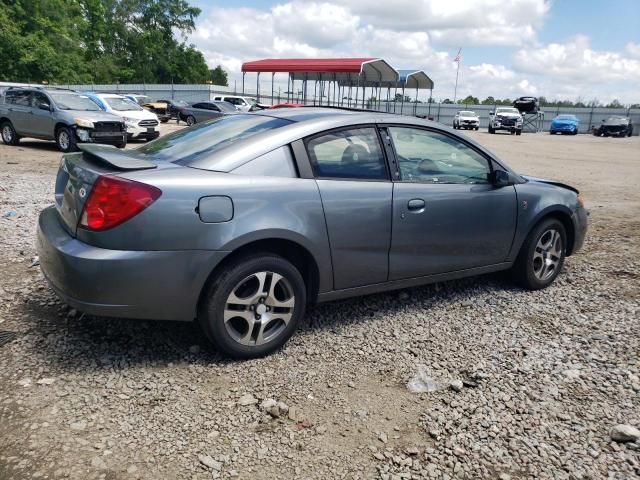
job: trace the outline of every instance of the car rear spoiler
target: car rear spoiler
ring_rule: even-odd
[[[157,168],[157,165],[145,159],[141,158],[139,154],[132,150],[123,150],[110,145],[102,145],[83,143],[77,145],[80,150],[95,158],[99,161],[107,164],[120,170],[140,170]]]

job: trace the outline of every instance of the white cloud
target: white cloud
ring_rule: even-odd
[[[596,96],[604,101],[613,95],[626,102],[638,102],[640,93],[631,89],[640,77],[640,44],[629,42],[624,53],[591,50],[587,36],[577,36],[562,44],[539,45],[536,36],[551,6],[549,0],[474,0],[396,0],[392,3],[367,0],[327,0],[323,2],[299,0],[284,0],[281,4],[265,9],[235,7],[213,8],[197,24],[196,30],[190,39],[204,54],[210,65],[222,64],[229,72],[231,80],[240,78],[241,62],[270,57],[341,57],[364,56],[381,57],[397,68],[423,68],[435,81],[435,98],[453,97],[456,69],[453,58],[458,46],[505,46],[517,49],[510,65],[485,62],[475,65],[463,63],[460,73],[458,96],[470,94],[483,98],[489,95],[502,98],[524,95],[543,95],[549,97],[592,98]]]

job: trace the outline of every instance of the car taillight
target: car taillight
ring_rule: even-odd
[[[96,181],[86,202],[80,222],[81,227],[94,231],[103,231],[114,227],[135,216],[153,203],[162,193],[160,189],[150,185],[122,178],[107,176],[100,176]]]

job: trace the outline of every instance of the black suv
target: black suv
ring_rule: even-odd
[[[97,105],[86,96],[67,89],[30,87],[11,87],[5,90],[0,100],[0,132],[3,142],[8,145],[16,145],[23,136],[47,140],[55,140],[60,150],[67,152],[77,150],[77,143],[95,143],[110,144],[120,148],[126,145],[127,137],[125,125],[119,117],[102,111]]]

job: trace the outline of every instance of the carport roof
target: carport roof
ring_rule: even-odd
[[[433,81],[432,81],[424,71],[407,69],[405,70],[398,70],[399,76],[399,86],[403,86],[407,88],[429,89],[433,89],[434,85]]]
[[[385,61],[379,58],[361,57],[363,58],[324,58],[302,59],[268,59],[246,62],[242,65],[242,73],[253,72],[289,73],[296,80],[317,80],[336,81],[355,84],[359,80],[368,84],[389,83],[396,83],[399,79],[398,72]]]

